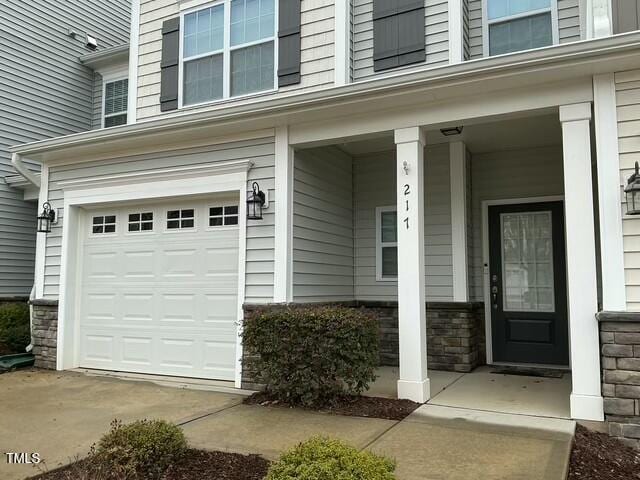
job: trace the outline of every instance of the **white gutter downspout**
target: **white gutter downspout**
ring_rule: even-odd
[[[32,172],[23,161],[21,155],[17,153],[12,153],[11,163],[18,173],[19,173],[32,184],[40,190],[41,185],[40,178],[32,173]],[[31,304],[29,305],[30,315],[30,327],[31,341],[24,351],[31,352],[33,348],[33,308]],[[36,293],[36,286],[34,282],[29,298],[30,302],[35,299]]]

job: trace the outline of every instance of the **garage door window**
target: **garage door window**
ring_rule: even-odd
[[[209,207],[209,226],[214,227],[219,226],[223,226],[238,225],[238,205],[230,205],[232,206],[227,206]]]
[[[107,216],[94,216],[92,223],[92,234],[100,234],[115,233],[116,229],[116,215],[109,215]]]
[[[153,231],[153,212],[143,212],[141,213],[135,213],[129,214],[128,219],[128,232],[138,232]]]
[[[195,214],[194,209],[182,209],[180,210],[169,210],[167,213],[167,229],[172,230],[186,229],[190,229],[194,228],[195,224]]]

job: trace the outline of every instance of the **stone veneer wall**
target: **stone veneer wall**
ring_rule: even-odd
[[[608,423],[609,434],[636,448],[640,448],[640,313],[600,312],[597,317],[600,327],[602,384],[605,418]]]
[[[47,369],[56,369],[57,355],[57,337],[58,315],[58,301],[34,300],[31,304],[33,308],[32,329],[33,353],[35,356],[35,367]]]
[[[485,363],[486,358],[484,328],[484,308],[482,303],[427,303],[427,363],[430,369],[461,372],[468,372]],[[399,366],[399,358],[398,308],[396,302],[336,302],[342,305],[370,310],[380,321],[380,366]],[[261,387],[253,381],[255,377],[254,356],[249,352],[243,350],[243,367],[242,382],[243,388],[257,389]],[[264,305],[245,305],[245,311],[268,307]],[[283,304],[272,304],[272,308],[281,308]]]

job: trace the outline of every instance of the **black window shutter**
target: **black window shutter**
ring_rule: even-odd
[[[426,57],[425,48],[425,19],[424,0],[374,0],[373,7],[374,31],[374,72],[425,61]]]
[[[278,86],[281,87],[300,83],[301,43],[300,29],[301,19],[301,0],[279,0],[279,29],[278,36],[279,40],[278,57]]]
[[[161,111],[168,111],[178,109],[179,58],[180,26],[180,18],[176,17],[163,22],[162,31],[161,83],[161,92],[160,99]]]

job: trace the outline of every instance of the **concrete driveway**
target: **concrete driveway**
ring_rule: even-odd
[[[571,421],[539,421],[531,417],[505,416],[495,419],[452,410],[443,412],[426,405],[402,422],[364,418],[336,416],[300,410],[242,405],[241,395],[160,386],[147,382],[136,382],[69,372],[24,371],[0,375],[0,452],[39,452],[46,466],[7,465],[5,458],[0,458],[0,479],[20,479],[39,473],[38,468],[52,469],[85,455],[91,446],[108,428],[114,417],[127,421],[144,418],[162,418],[181,425],[191,445],[205,449],[261,454],[270,459],[276,458],[280,452],[313,435],[338,437],[361,449],[368,448],[395,458],[398,465],[399,480],[449,479],[531,479],[560,480],[565,478],[571,439]]]

